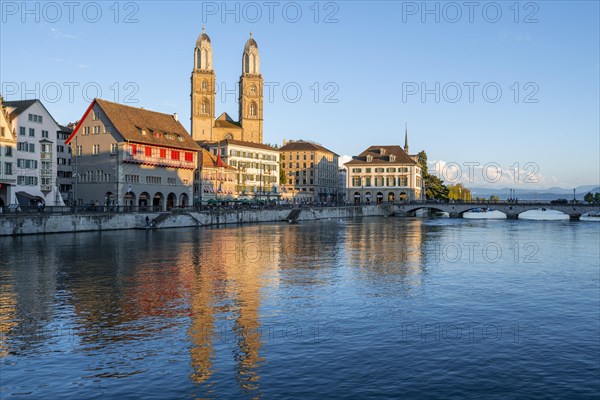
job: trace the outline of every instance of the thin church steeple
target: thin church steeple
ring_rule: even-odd
[[[405,137],[404,150],[408,155],[409,151],[408,140],[407,123],[405,123]]]

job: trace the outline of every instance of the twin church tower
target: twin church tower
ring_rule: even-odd
[[[213,70],[211,41],[203,26],[202,31],[197,40],[194,55],[194,67],[191,78],[191,132],[194,140],[214,142],[229,139],[258,143],[263,143],[263,79],[260,73],[260,58],[257,44],[251,34],[244,47],[242,58],[242,72],[239,83],[239,121],[234,121],[227,113],[223,113],[215,119],[216,78]]]

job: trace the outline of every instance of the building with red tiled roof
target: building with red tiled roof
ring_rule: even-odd
[[[166,210],[176,207],[184,207],[190,205],[192,200],[194,171],[198,166],[198,154],[199,148],[179,121],[176,114],[166,114],[98,99],[94,99],[86,112],[65,143],[72,147],[73,171],[76,176],[77,184],[74,188],[74,198],[81,204],[92,204],[128,206],[138,206],[143,209]]]

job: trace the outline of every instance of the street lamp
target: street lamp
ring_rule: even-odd
[[[363,203],[364,191],[364,183],[363,178],[364,178],[362,174],[360,175],[359,176],[361,187],[361,192],[359,205]]]

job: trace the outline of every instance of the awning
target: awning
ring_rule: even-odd
[[[38,196],[34,196],[28,193],[21,191],[15,193],[17,201],[18,201],[19,205],[23,206],[27,206],[36,205],[38,201],[43,201],[44,199],[43,198]]]

